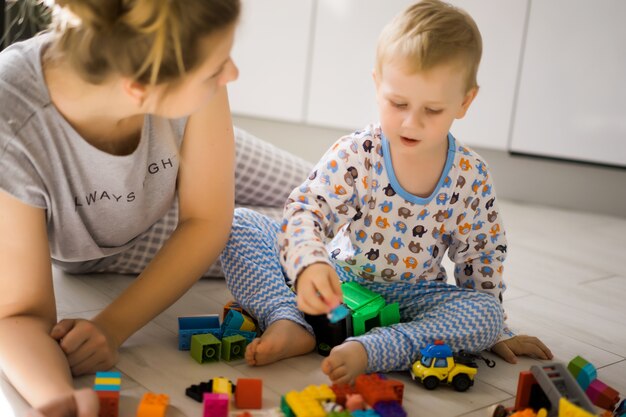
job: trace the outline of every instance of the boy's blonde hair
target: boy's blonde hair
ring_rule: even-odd
[[[466,92],[477,86],[477,73],[482,53],[482,39],[476,23],[465,11],[438,0],[424,0],[409,7],[403,12],[394,18],[383,30],[378,41],[376,60],[376,73],[381,77],[383,64],[395,61],[407,66],[407,70],[411,72],[427,71],[441,64],[455,63],[464,67],[467,72]]]
[[[67,13],[53,13],[53,24],[58,35],[51,52],[52,58],[61,56],[69,61],[74,69],[86,80],[96,85],[112,74],[129,77],[143,84],[157,84],[176,80],[186,72],[192,69],[201,62],[199,43],[200,39],[224,29],[235,23],[240,13],[240,0],[56,0],[57,6],[70,12],[71,17],[67,19]]]

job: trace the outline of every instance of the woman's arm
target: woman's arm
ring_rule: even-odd
[[[226,88],[222,88],[206,107],[189,117],[182,144],[178,188],[180,210],[178,227],[167,242],[134,283],[93,320],[106,332],[113,337],[118,346],[132,334],[173,303],[187,291],[218,257],[229,236],[234,208],[234,160],[235,156],[233,130]]]
[[[24,398],[33,406],[42,405],[60,396],[69,395],[72,391],[72,381],[66,357],[56,341],[50,337],[49,332],[56,321],[56,312],[49,251],[44,210],[26,205],[3,191],[0,191],[0,289],[0,366],[11,382]]]

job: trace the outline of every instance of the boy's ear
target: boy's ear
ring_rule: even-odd
[[[122,82],[122,86],[125,92],[137,106],[141,107],[146,97],[147,89],[145,85],[138,82],[129,78],[125,78]]]
[[[377,76],[376,69],[372,69],[372,78],[374,82],[376,87],[378,87],[379,81]]]
[[[479,87],[474,87],[468,91],[465,96],[462,103],[456,118],[459,119],[463,118],[467,112],[468,109],[478,93]]]

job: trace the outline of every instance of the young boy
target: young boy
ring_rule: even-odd
[[[230,242],[221,257],[229,286],[238,302],[258,319],[265,333],[248,347],[246,357],[250,364],[263,364],[310,351],[315,344],[311,329],[296,308],[296,296],[286,285],[281,265],[296,289],[298,310],[311,314],[324,314],[341,301],[340,282],[356,281],[400,306],[401,324],[376,328],[361,336],[350,338],[333,349],[321,366],[333,382],[348,382],[362,372],[408,370],[421,348],[441,338],[455,350],[479,351],[490,348],[512,363],[518,354],[531,354],[544,359],[552,358],[549,349],[535,337],[514,336],[503,326],[502,293],[505,289],[502,274],[507,245],[492,181],[486,164],[476,153],[461,144],[448,132],[454,120],[464,117],[478,91],[476,76],[482,52],[482,41],[477,26],[466,12],[436,0],[426,0],[409,7],[389,24],[380,35],[374,74],[380,122],[341,138],[324,156],[308,179],[289,196],[281,226],[251,211],[237,211]],[[446,251],[455,265],[456,286],[446,284],[447,275],[440,263]]]

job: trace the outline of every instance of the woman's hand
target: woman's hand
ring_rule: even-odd
[[[36,409],[32,409],[27,413],[26,417],[98,417],[99,409],[99,401],[96,393],[91,389],[86,389],[76,390],[70,395],[56,399],[43,406]]]
[[[522,356],[520,355],[535,357],[539,359],[553,359],[553,355],[548,347],[536,337],[524,335],[519,335],[509,339],[496,343],[491,350],[506,361],[510,363],[517,363],[517,356]]]
[[[118,358],[118,350],[119,346],[112,336],[106,332],[102,326],[93,321],[82,319],[64,319],[57,323],[51,331],[51,337],[59,341],[60,346],[66,355],[70,367],[73,375],[75,376],[107,370],[114,366],[117,362]]]
[[[297,302],[298,308],[305,313],[315,315],[327,313],[342,302],[343,298],[340,281],[333,266],[323,263],[315,263],[305,268],[300,274],[296,281]]]

